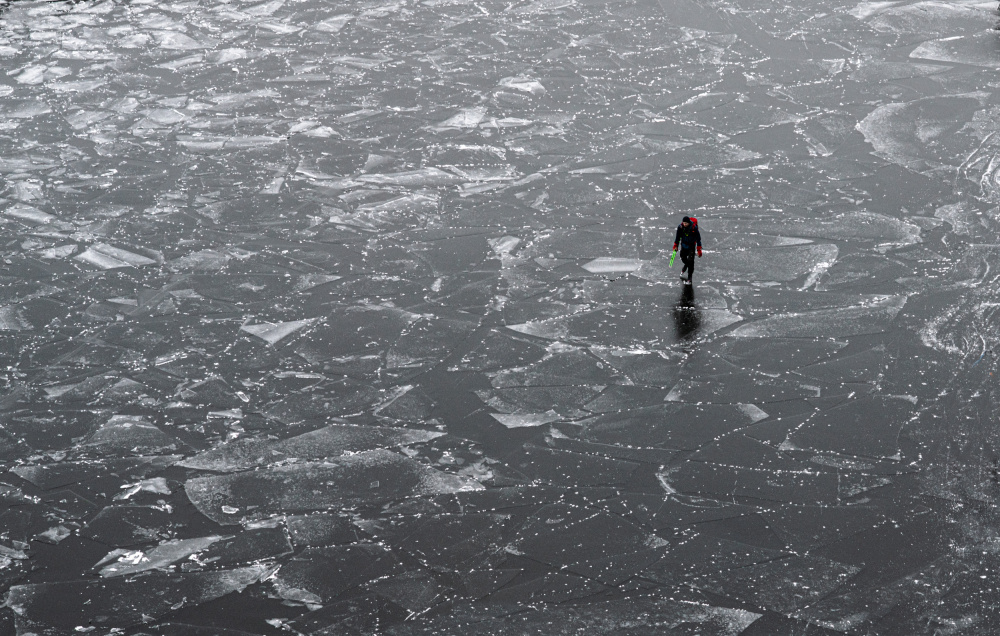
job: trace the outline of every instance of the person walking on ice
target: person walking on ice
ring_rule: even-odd
[[[677,229],[673,249],[676,253],[680,245],[680,257],[684,266],[681,272],[680,279],[686,283],[691,285],[694,268],[695,251],[698,257],[702,257],[702,245],[697,220],[685,215]]]

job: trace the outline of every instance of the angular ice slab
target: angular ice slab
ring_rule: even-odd
[[[178,465],[195,469],[222,472],[234,472],[289,460],[315,460],[332,458],[349,453],[401,446],[424,442],[443,436],[444,432],[385,427],[336,424],[283,440],[264,440],[252,439],[240,440],[219,446],[182,461]]]
[[[373,504],[390,500],[484,489],[482,485],[473,479],[444,473],[388,450],[373,450],[346,456],[326,462],[302,463],[229,475],[194,478],[187,481],[185,487],[188,497],[203,514],[220,524],[229,525],[282,513],[296,513],[317,510],[333,510],[356,505]]]
[[[115,550],[103,559],[98,565],[102,564],[117,558],[116,562],[101,568],[100,575],[105,578],[130,575],[150,570],[164,568],[175,562],[185,558],[208,547],[222,538],[221,536],[210,536],[190,539],[167,541],[144,553],[121,550]]]

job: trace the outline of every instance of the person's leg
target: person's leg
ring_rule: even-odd
[[[695,251],[693,250],[685,250],[681,252],[681,258],[684,263],[688,281],[690,282],[692,279],[694,268]]]

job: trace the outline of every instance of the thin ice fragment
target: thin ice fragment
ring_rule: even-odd
[[[264,323],[252,325],[245,325],[241,327],[241,330],[258,337],[273,345],[296,332],[309,326],[315,323],[319,319],[305,319],[303,320],[291,321],[273,324],[271,323]]]
[[[557,413],[553,411],[548,411],[543,413],[519,413],[515,414],[497,413],[492,413],[489,415],[508,428],[538,427],[559,420],[563,418]]]
[[[130,267],[138,267],[157,263],[153,259],[102,243],[93,245],[85,251],[75,257],[76,259],[96,266],[104,270]]]
[[[592,260],[582,265],[583,269],[593,273],[619,273],[634,272],[639,270],[642,264],[638,259],[619,258],[607,257],[601,257]]]

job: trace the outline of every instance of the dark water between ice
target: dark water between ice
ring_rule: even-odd
[[[0,11],[0,368],[0,499],[1,634],[676,634],[769,636],[835,634],[1000,634],[997,395],[1000,228],[1000,49],[995,2],[536,1],[160,2],[13,2]],[[681,215],[698,216],[705,246],[692,287],[682,287],[668,258]]]

